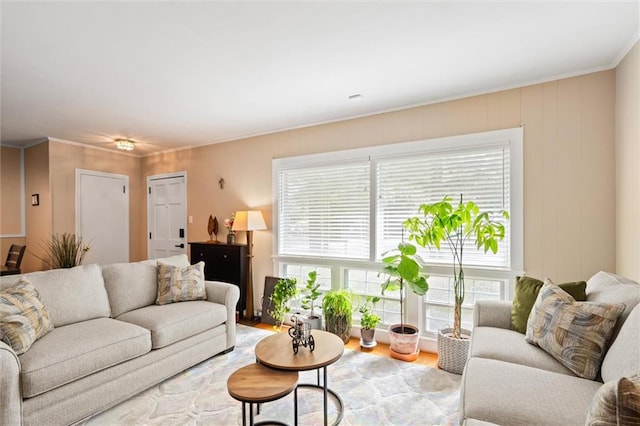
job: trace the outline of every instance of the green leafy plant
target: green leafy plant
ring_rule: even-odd
[[[316,282],[317,278],[317,271],[310,271],[308,275],[307,284],[304,290],[305,294],[301,302],[302,308],[310,311],[310,317],[313,318],[316,316],[314,311],[316,300],[321,296],[322,292],[319,291],[320,284]]]
[[[360,324],[363,329],[375,329],[380,322],[381,318],[373,312],[375,305],[380,301],[380,297],[366,296],[364,301],[358,306],[358,310],[361,315]]]
[[[453,337],[459,339],[461,335],[461,310],[465,295],[465,288],[463,264],[463,254],[467,240],[471,238],[475,239],[476,249],[486,252],[498,253],[498,242],[504,239],[505,233],[504,224],[493,218],[500,215],[506,220],[510,219],[508,213],[503,210],[497,213],[480,210],[476,203],[468,201],[464,204],[462,194],[457,205],[452,204],[453,199],[446,195],[442,201],[431,204],[423,204],[418,208],[423,217],[413,217],[406,220],[403,225],[410,233],[409,239],[414,241],[422,247],[434,247],[440,251],[442,242],[446,244],[453,257],[454,287],[454,295],[455,299]]]
[[[46,255],[44,258],[36,256],[47,264],[53,269],[64,268],[71,268],[82,264],[84,257],[92,245],[84,243],[82,237],[71,233],[56,234],[56,233],[51,235],[50,239],[44,242],[41,246],[45,251]]]
[[[270,299],[273,304],[273,309],[269,312],[276,321],[275,329],[279,329],[284,322],[286,314],[290,312],[290,300],[297,296],[299,291],[297,285],[297,280],[294,278],[281,278],[276,284]]]
[[[344,289],[332,290],[325,294],[322,305],[325,318],[327,331],[331,332],[341,337],[345,343],[349,340],[349,336],[352,324],[353,305],[354,297],[352,293]]]
[[[382,262],[383,266],[381,273],[387,275],[387,278],[382,285],[382,295],[387,291],[394,291],[399,290],[400,295],[401,319],[400,333],[405,333],[404,320],[404,284],[408,285],[412,292],[420,296],[424,295],[428,290],[429,286],[427,280],[426,265],[424,261],[417,253],[417,249],[412,243],[402,242],[398,244],[397,248],[383,254]]]

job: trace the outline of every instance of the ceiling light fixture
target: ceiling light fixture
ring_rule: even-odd
[[[132,151],[135,147],[135,143],[132,141],[128,139],[116,139],[115,142],[118,149],[126,151]]]

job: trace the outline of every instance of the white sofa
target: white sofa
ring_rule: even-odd
[[[233,350],[235,343],[235,309],[239,294],[238,286],[219,282],[205,282],[207,300],[202,300],[156,305],[157,283],[157,261],[178,266],[190,266],[186,255],[168,258],[101,266],[94,264],[72,268],[1,277],[0,290],[13,285],[24,275],[37,290],[54,326],[53,330],[39,339],[24,353],[17,356],[10,346],[0,342],[0,425],[60,425],[71,424],[110,407],[214,355]]]
[[[563,425],[585,425],[590,405],[595,394],[605,382],[631,376],[640,370],[640,283],[607,272],[599,272],[587,281],[587,301],[614,303],[624,303],[626,307],[616,326],[611,343],[602,363],[599,380],[589,380],[578,377],[546,352],[538,347],[527,343],[524,335],[511,329],[511,303],[499,301],[480,301],[476,303],[474,314],[474,328],[468,360],[462,378],[460,417],[461,423],[468,426],[493,424],[504,425]]]

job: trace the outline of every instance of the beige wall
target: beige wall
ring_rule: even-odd
[[[52,222],[51,218],[52,204],[49,170],[49,144],[45,142],[25,149],[25,180],[26,192],[30,201],[30,194],[39,194],[39,206],[31,206],[31,203],[27,201],[26,214],[26,240],[27,250],[23,260],[23,272],[30,272],[49,268],[40,258],[45,258],[41,243],[50,236],[52,231]]]
[[[616,69],[615,140],[616,138],[616,206],[617,214],[615,219],[617,240],[616,245],[616,269],[618,273],[640,281],[640,125],[640,41],[626,56]]]
[[[0,235],[20,235],[22,232],[21,222],[22,218],[21,211],[21,184],[20,180],[21,150],[17,148],[1,146],[0,149]],[[0,237],[0,259],[2,264],[4,264],[9,248],[13,244],[25,245],[26,241],[26,237]]]
[[[54,233],[75,232],[75,169],[85,169],[95,171],[128,175],[130,188],[129,196],[130,208],[130,257],[131,261],[142,260],[145,254],[142,250],[140,236],[144,235],[144,231],[141,227],[141,219],[147,206],[142,201],[144,192],[141,192],[141,162],[140,158],[117,152],[107,151],[79,145],[60,142],[53,140],[49,142],[49,154],[52,195],[52,229]]]
[[[516,127],[524,124],[524,235],[525,270],[529,275],[563,280],[584,279],[601,269],[615,270],[615,212],[611,207],[615,202],[614,131],[615,73],[611,70],[553,82],[357,119],[316,126],[143,158],[143,179],[150,175],[182,170],[188,173],[188,213],[195,220],[188,228],[189,241],[206,240],[207,217],[212,214],[221,221],[237,209],[262,209],[268,224],[271,219],[272,197],[271,159],[275,158]],[[254,284],[256,301],[260,298],[265,275],[272,274],[272,233],[268,231],[255,232]],[[227,185],[222,190],[217,183],[223,176]]]
[[[2,146],[0,152],[0,234],[7,235],[18,235],[22,234],[22,230],[21,197],[22,193],[21,170],[21,149]]]

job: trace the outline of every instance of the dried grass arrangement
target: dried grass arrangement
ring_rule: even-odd
[[[82,264],[85,255],[92,246],[83,242],[82,237],[71,233],[56,234],[51,235],[51,239],[46,241],[40,246],[45,250],[46,258],[38,257],[53,269],[66,268],[71,268]]]

